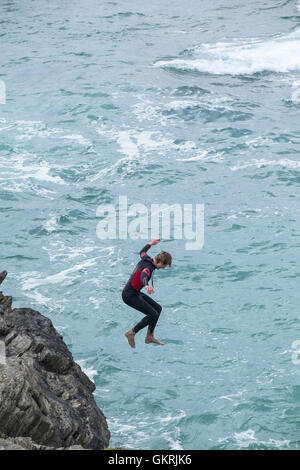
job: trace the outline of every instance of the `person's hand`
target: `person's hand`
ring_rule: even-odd
[[[154,292],[154,288],[152,286],[146,285],[145,287],[148,293],[149,294],[153,294]]]
[[[152,246],[158,244],[160,241],[160,239],[158,238],[154,239],[150,242],[151,247]]]

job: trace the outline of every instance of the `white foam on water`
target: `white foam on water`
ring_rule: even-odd
[[[62,271],[56,274],[48,276],[43,279],[34,278],[32,274],[36,275],[38,273],[25,273],[23,277],[27,277],[23,282],[22,286],[23,290],[30,290],[42,285],[62,283],[69,279],[70,283],[75,277],[70,275],[77,272],[82,269],[90,266],[95,264],[97,262],[93,259],[89,259],[89,260]]]
[[[184,450],[184,447],[181,445],[180,440],[180,429],[175,426],[172,433],[171,433],[166,432],[162,434],[162,436],[170,445],[170,449],[173,450]],[[175,437],[172,437],[172,434],[174,434],[175,431],[176,435]]]
[[[2,125],[0,128],[0,132],[4,131],[5,130],[9,130],[15,126],[12,124],[5,125],[3,126],[2,124],[6,124],[6,122],[5,118],[2,118],[0,121],[1,125]]]
[[[212,401],[212,403],[216,402],[218,400],[226,400],[234,402],[234,405],[236,405],[240,403],[240,399],[246,391],[247,390],[242,390],[234,394],[226,395],[218,397]]]
[[[287,440],[281,440],[283,441],[272,439],[267,440],[269,441],[259,440],[255,435],[255,431],[251,429],[238,433],[234,433],[233,437],[219,438],[218,441],[220,443],[228,442],[228,445],[232,439],[235,441],[234,448],[247,448],[251,445],[255,444],[259,445],[263,445],[269,448],[273,448],[277,449],[282,448],[289,447],[291,441]]]
[[[47,222],[43,224],[43,227],[50,233],[56,230],[58,226],[57,225],[57,220],[55,216],[52,216]]]
[[[7,123],[5,119],[0,121],[0,124],[7,124],[7,125],[0,127],[0,132],[5,130],[9,130],[14,129],[18,133],[15,138],[17,140],[30,140],[35,137],[47,138],[48,137],[55,136],[60,139],[64,139],[72,141],[83,146],[90,147],[92,146],[91,142],[80,134],[60,135],[59,136],[56,134],[63,134],[64,130],[57,128],[49,128],[46,124],[41,121],[33,121],[19,120],[9,123]]]
[[[112,437],[124,442],[123,443],[126,447],[145,448],[144,444],[152,438],[151,429],[156,429],[160,436],[170,444],[170,448],[174,450],[176,449],[183,450],[180,440],[180,428],[176,424],[187,415],[183,410],[178,410],[178,414],[160,417],[152,416],[129,416],[127,412],[119,413],[118,418],[114,417],[108,419],[109,427],[112,433]]]
[[[241,217],[248,218],[254,217],[257,218],[263,217],[263,214],[258,214],[258,212],[263,212],[261,211],[263,210],[255,208],[257,209],[250,209],[256,212],[254,213],[256,214],[248,214],[243,212],[245,211],[238,211],[236,212],[233,210],[229,211],[231,212],[235,212],[232,215],[227,216],[226,219],[227,220],[231,219],[235,219],[241,216]]]
[[[86,366],[87,360],[81,359],[83,360],[76,360],[75,362],[80,366],[82,370],[88,377],[92,382],[94,382],[94,378],[98,373],[99,372],[91,367]]]
[[[203,44],[192,51],[195,57],[191,59],[177,59],[166,61],[159,61],[154,64],[155,67],[170,67],[182,70],[205,72],[215,74],[229,74],[233,75],[250,74],[263,71],[282,72],[287,72],[295,70],[300,70],[300,29],[291,33],[283,35],[278,35],[272,38],[264,40],[251,39],[246,42],[236,41],[230,43],[222,42],[214,44]]]
[[[87,139],[82,136],[83,135],[77,134],[71,134],[73,135],[68,135],[60,136],[61,139],[65,139],[73,141],[80,144],[81,145],[89,147],[92,146],[91,142]]]
[[[187,100],[175,100],[164,105],[164,108],[167,110],[183,110],[187,108],[192,108],[197,106],[197,101]]]
[[[106,258],[111,258],[116,259],[115,252],[115,246],[101,247],[95,245],[79,246],[81,245],[71,246],[60,240],[54,240],[49,242],[49,245],[42,247],[47,253],[51,262],[55,262],[56,263],[62,261],[64,262],[72,260],[76,258],[80,258],[85,257],[88,253],[96,252],[93,258],[94,260]],[[86,240],[83,242],[91,244],[93,242],[90,240]]]
[[[93,304],[95,309],[99,309],[101,306],[103,302],[103,300],[98,298],[96,298],[92,296],[90,297],[89,297],[88,301],[92,304]]]
[[[110,171],[126,161],[146,158],[148,159],[149,152],[156,151],[158,155],[164,154],[173,149],[177,151],[187,152],[193,149],[197,149],[196,144],[191,141],[186,141],[177,145],[172,138],[163,137],[160,132],[154,130],[152,131],[140,131],[136,129],[130,129],[122,131],[118,131],[113,129],[104,130],[102,127],[96,130],[99,134],[104,135],[116,141],[120,148],[120,152],[126,156],[117,161],[114,165],[106,169],[101,170],[93,179],[95,179],[106,174]]]
[[[119,434],[123,433],[127,434],[128,431],[136,431],[136,426],[122,423],[115,418],[106,419],[108,420],[109,426],[114,428],[114,432]]]
[[[251,429],[248,430],[240,433],[234,433],[234,438],[236,441],[238,446],[241,447],[247,447],[253,442],[257,442],[257,440],[255,436],[255,431]]]
[[[160,125],[165,126],[168,124],[168,117],[163,115],[161,112],[161,107],[155,105],[148,99],[139,96],[140,102],[133,106],[133,109],[136,116],[137,120],[141,122],[145,120],[159,122]]]
[[[287,159],[274,160],[258,159],[254,159],[249,162],[231,167],[231,170],[234,171],[240,170],[245,168],[252,167],[260,168],[264,166],[279,166],[287,168],[296,169],[300,167],[300,161],[293,160]]]
[[[224,160],[223,153],[224,152],[220,152],[213,155],[207,155],[208,153],[209,152],[205,150],[200,153],[199,154],[189,158],[177,158],[176,161],[188,162],[199,161],[209,161],[216,162],[222,160]]]
[[[171,145],[172,145],[172,140],[163,138],[161,137],[160,133],[151,131],[143,131],[136,135],[137,143],[137,145],[147,152],[147,151],[155,149],[161,149],[166,148]]]
[[[28,168],[27,167],[25,171],[31,171],[33,172],[26,174],[28,175],[24,175],[25,178],[32,178],[37,179],[43,181],[47,181],[60,184],[64,184],[65,182],[58,176],[52,177],[54,176],[49,175],[50,168],[46,162],[41,162],[40,166],[33,166]],[[19,176],[20,179],[23,176]]]
[[[295,90],[292,92],[291,97],[292,104],[293,103],[297,105],[300,103],[300,82],[299,80],[292,82],[292,86]]]
[[[258,147],[264,147],[264,146],[272,144],[272,145],[276,143],[269,138],[268,137],[258,136],[258,137],[246,140],[245,139],[245,144],[249,146],[252,150],[253,148],[255,149]]]
[[[105,129],[105,126],[101,125],[97,130],[98,133],[107,137],[111,140],[113,139],[119,146],[119,152],[124,156],[113,164],[101,170],[90,180],[93,181],[116,174],[120,168],[126,166],[126,175],[136,171],[134,165],[136,161],[145,161],[149,162],[149,158],[157,158],[157,155],[162,155],[164,154],[173,147],[178,148],[180,146],[173,144],[172,139],[168,139],[162,136],[160,132],[154,130],[152,131],[141,131],[137,129],[115,130],[117,129]],[[149,154],[151,152],[155,152],[156,152],[154,156]],[[118,177],[122,180],[124,173]]]
[[[91,178],[91,182],[113,176],[118,173],[118,177],[122,180],[127,175],[134,173],[136,170],[136,161],[146,162],[155,161],[160,161],[158,157],[170,155],[174,151],[182,153],[198,153],[188,158],[178,158],[175,160],[185,162],[190,161],[205,160],[215,162],[223,160],[222,152],[207,156],[208,151],[199,151],[195,142],[189,141],[185,141],[178,143],[170,136],[163,136],[161,131],[151,130],[142,130],[129,128],[125,130],[118,130],[114,128],[107,128],[102,122],[99,127],[96,129],[98,133],[117,143],[119,147],[119,152],[124,155],[113,164],[106,167],[101,170]],[[167,105],[171,108],[182,107],[186,106],[186,101],[174,101]],[[226,97],[212,99],[212,107],[218,103],[228,101]]]
[[[116,140],[120,148],[121,153],[125,154],[126,155],[130,158],[134,158],[139,156],[139,150],[138,146],[133,140],[133,135],[131,131],[120,131],[116,138]]]
[[[159,105],[155,105],[148,99],[146,99],[143,95],[137,97],[142,101],[133,106],[133,109],[138,121],[154,121],[156,125],[158,122],[160,126],[164,126],[168,125],[170,120],[175,116],[176,118],[180,117],[179,113],[181,113],[181,119],[187,110],[203,112],[208,110],[211,111],[222,111],[226,110],[229,111],[233,109],[232,106],[233,100],[226,96],[216,96],[212,94],[203,96],[195,98],[194,100],[190,99],[173,100],[168,103],[162,103]]]
[[[126,155],[130,159],[134,159],[139,157],[139,149],[137,144],[134,140],[135,135],[134,131],[130,129],[121,131],[114,129],[107,129],[102,123],[96,130],[98,134],[102,135],[109,138],[110,140],[114,140],[120,147],[120,152]],[[99,174],[101,174],[106,170],[102,170]]]
[[[26,296],[35,300],[38,305],[44,305],[51,301],[51,299],[44,296],[39,292],[36,290],[25,293],[27,294],[26,295]]]
[[[282,441],[274,439],[269,439],[268,444],[275,447],[275,448],[288,447],[290,446],[290,440],[282,440]]]
[[[172,140],[163,138],[158,131],[140,131],[136,129],[117,130],[111,129],[105,131],[103,127],[96,130],[100,134],[108,136],[111,140],[112,137],[120,147],[120,152],[128,158],[131,159],[141,158],[144,153],[156,149],[164,148],[167,146],[172,144]]]
[[[41,121],[32,121],[18,120],[10,124],[10,128],[16,129],[20,134],[16,136],[16,140],[30,140],[35,137],[40,137],[45,138],[62,132],[62,129],[53,128],[49,128]]]
[[[185,111],[188,109],[198,108],[201,107],[205,110],[219,110],[221,109],[232,110],[232,99],[225,96],[215,96],[211,95],[206,95],[202,97],[198,97],[197,99],[193,100],[178,100],[172,101],[164,105],[164,109],[168,111]]]
[[[207,151],[203,151],[203,152],[193,157],[183,159],[179,158],[176,159],[176,161],[188,162],[195,161],[203,160],[207,154],[208,153]]]
[[[22,152],[8,159],[0,159],[1,168],[2,168],[0,175],[0,182],[2,186],[9,187],[13,186],[15,190],[23,191],[26,185],[17,183],[18,180],[24,180],[33,179],[61,184],[65,184],[64,180],[58,176],[53,176],[49,173],[51,169],[46,161],[39,162],[39,164],[31,163],[32,158],[33,159],[37,157],[26,152]]]
[[[193,150],[194,150],[198,151],[197,147],[195,143],[191,141],[185,141],[185,142],[178,144],[173,143],[171,147],[181,152],[189,152]]]

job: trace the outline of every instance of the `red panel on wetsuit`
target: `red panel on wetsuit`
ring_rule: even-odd
[[[141,269],[134,274],[134,275],[131,281],[131,285],[135,288],[133,289],[139,290],[143,285],[140,279],[140,277]]]

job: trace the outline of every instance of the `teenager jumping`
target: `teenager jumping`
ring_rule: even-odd
[[[160,305],[140,290],[145,287],[149,295],[154,293],[153,282],[151,287],[148,283],[155,269],[163,269],[168,266],[171,266],[172,258],[168,252],[163,251],[158,254],[152,259],[147,253],[151,246],[156,245],[161,240],[157,238],[148,243],[140,252],[140,260],[136,266],[122,292],[122,298],[125,303],[130,306],[146,315],[139,323],[130,330],[124,333],[131,347],[135,349],[135,344],[134,337],[136,333],[146,326],[148,326],[147,334],[145,340],[146,343],[156,343],[161,345],[165,344],[154,338],[154,330],[162,309]]]

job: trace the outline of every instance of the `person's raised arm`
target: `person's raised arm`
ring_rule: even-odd
[[[146,254],[148,250],[149,250],[151,246],[155,245],[160,242],[160,239],[158,238],[156,239],[154,239],[149,243],[144,246],[140,252],[140,257],[143,258]]]

